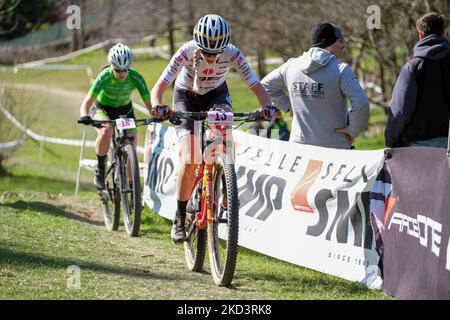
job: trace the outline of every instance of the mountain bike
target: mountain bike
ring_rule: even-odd
[[[215,284],[219,286],[228,286],[234,277],[238,248],[239,218],[239,204],[236,174],[234,164],[234,146],[231,137],[232,124],[237,121],[246,122],[263,120],[259,112],[239,113],[220,111],[213,109],[207,112],[173,112],[171,122],[175,124],[182,118],[201,121],[200,133],[201,139],[202,162],[198,165],[191,197],[189,201],[185,224],[186,240],[184,244],[185,258],[188,269],[197,272],[202,272],[206,250],[207,241],[210,260],[211,271]],[[210,161],[205,161],[205,151],[211,151],[211,157]]]
[[[111,231],[117,231],[119,226],[121,206],[123,211],[125,229],[128,234],[133,237],[139,235],[142,208],[141,193],[141,185],[138,158],[133,143],[134,138],[127,135],[127,130],[135,128],[139,126],[147,125],[158,120],[152,118],[146,119],[120,118],[116,120],[98,121],[94,120],[90,125],[99,128],[104,124],[111,124],[114,128],[112,140],[112,145],[108,153],[108,159],[105,174],[105,189],[98,189],[97,191],[101,201],[103,210],[104,223],[106,228]]]

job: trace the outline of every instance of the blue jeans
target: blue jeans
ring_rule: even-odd
[[[410,144],[409,147],[432,147],[443,148],[447,149],[448,141],[448,137],[436,137],[438,138],[434,138],[426,140],[417,141]]]

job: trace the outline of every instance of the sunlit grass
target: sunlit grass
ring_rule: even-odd
[[[172,244],[169,238],[171,223],[146,208],[142,221],[141,237],[130,239],[121,227],[119,232],[107,232],[101,222],[100,207],[92,182],[92,174],[83,169],[81,196],[73,196],[81,148],[47,143],[43,144],[27,139],[25,145],[14,152],[6,161],[6,168],[13,176],[0,179],[0,275],[0,299],[229,299],[390,299],[384,293],[368,289],[362,285],[267,257],[240,247],[236,273],[231,289],[214,287],[207,262],[205,266],[206,272],[201,274],[188,272],[185,267],[183,247]],[[18,103],[33,110],[39,110],[30,126],[37,134],[80,140],[84,127],[77,123],[79,103],[90,86],[86,75],[81,71],[20,70],[18,74],[0,73],[3,81],[14,83],[29,83],[68,89],[79,93],[73,97],[26,89],[8,89]],[[249,111],[259,108],[258,100],[237,74],[231,73],[227,80],[236,111]],[[168,61],[138,55],[134,67],[142,73],[151,89]],[[96,74],[106,62],[106,51],[99,50],[73,59],[64,63],[88,65]],[[67,288],[67,268],[70,264],[81,267],[81,289],[72,291]],[[381,135],[369,138],[361,137],[356,142],[357,149],[380,149],[385,144]],[[374,109],[371,124],[385,120],[378,109]],[[83,213],[97,215],[97,220],[81,219]],[[87,148],[85,157],[95,159],[93,148]],[[89,140],[95,139],[95,130],[87,127]],[[165,103],[171,104],[171,90],[165,94]],[[144,141],[145,129],[140,129],[141,146]],[[140,103],[139,96],[135,94],[135,101]]]

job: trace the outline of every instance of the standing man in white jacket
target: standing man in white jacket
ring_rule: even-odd
[[[265,77],[261,82],[267,92],[276,106],[286,112],[292,109],[293,113],[292,130],[290,140],[299,143],[339,149],[350,149],[355,137],[367,127],[369,115],[369,102],[355,74],[348,65],[338,60],[344,56],[345,45],[342,32],[337,26],[326,22],[314,24],[312,32],[312,47],[300,57],[291,59]],[[351,103],[351,108],[349,112],[347,98]],[[286,88],[289,94],[285,93]]]

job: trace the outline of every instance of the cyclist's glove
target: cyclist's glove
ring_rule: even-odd
[[[169,106],[165,105],[158,105],[153,108],[151,113],[152,117],[163,120],[167,119],[171,114],[172,112]]]
[[[272,106],[264,106],[262,109],[262,116],[267,120],[273,120],[276,116],[279,111],[276,107]]]
[[[93,122],[92,118],[89,116],[82,116],[79,121],[79,123],[81,123],[85,125],[91,125]]]

